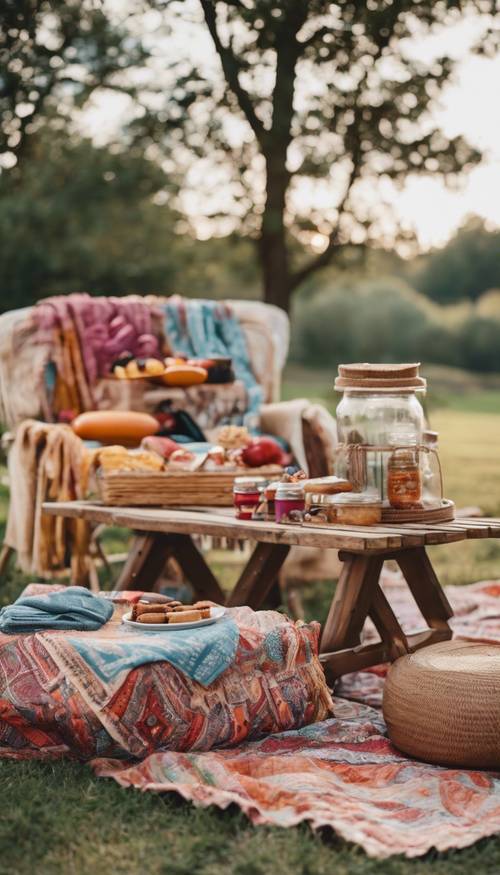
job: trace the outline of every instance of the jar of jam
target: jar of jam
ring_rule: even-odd
[[[387,472],[387,497],[392,508],[399,509],[418,508],[422,506],[422,480],[419,451],[415,441],[410,438],[406,440],[399,434],[391,443],[399,443],[393,450],[389,458]]]
[[[382,512],[382,503],[377,493],[373,492],[356,493],[344,493],[333,497],[333,501],[336,511],[336,523],[339,525],[354,525],[367,526],[376,525],[381,522]]]
[[[233,500],[236,518],[244,520],[251,520],[255,512],[261,503],[263,490],[266,483],[265,477],[236,477],[234,481],[233,490]]]
[[[305,505],[304,489],[299,482],[279,482],[275,496],[275,516],[276,522],[287,523],[301,523]]]
[[[275,504],[276,492],[279,485],[280,481],[273,481],[266,484],[264,491],[264,496],[266,503],[266,519],[269,521],[275,521]]]

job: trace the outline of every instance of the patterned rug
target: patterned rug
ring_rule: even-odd
[[[413,761],[397,752],[389,742],[379,707],[385,669],[382,665],[373,670],[346,677],[335,700],[335,716],[297,730],[276,731],[262,739],[213,750],[181,752],[154,749],[133,758],[117,750],[100,726],[101,738],[94,735],[100,729],[97,710],[82,729],[82,750],[92,743],[94,751],[90,764],[98,776],[112,778],[123,786],[158,792],[175,792],[196,805],[225,808],[235,803],[253,823],[287,827],[306,821],[314,828],[329,826],[345,839],[361,845],[369,855],[381,858],[400,853],[412,858],[435,848],[441,851],[464,847],[500,831],[500,773],[442,768]],[[500,641],[500,582],[484,582],[468,587],[449,587],[446,592],[455,610],[454,627],[456,634],[477,639]],[[44,697],[48,692],[50,671],[45,678],[38,673],[40,718],[39,737],[30,739],[33,750],[24,751],[23,757],[58,757],[71,753],[64,744],[50,746],[50,739],[44,739]],[[415,624],[416,609],[398,577],[386,575],[384,584],[404,628]],[[0,737],[4,755],[21,758],[9,743],[19,744],[25,730],[18,710],[15,723],[5,701],[0,701],[0,729],[3,718],[10,727],[10,737]],[[19,676],[19,696],[27,687],[27,676]],[[72,708],[82,708],[82,700],[75,695],[71,701]],[[8,668],[14,671],[18,654],[12,652]],[[124,693],[120,690],[115,693],[117,706]],[[60,686],[61,697],[65,697],[63,677]],[[154,730],[148,730],[152,746]],[[148,720],[145,708],[143,724]]]
[[[253,823],[287,827],[306,821],[314,828],[328,826],[346,840],[360,845],[369,856],[383,858],[398,854],[416,858],[434,848],[440,851],[464,847],[500,831],[500,773],[443,768],[410,760],[398,752],[389,742],[380,709],[386,666],[380,666],[369,671],[345,676],[334,700],[336,717],[295,731],[281,733],[231,749],[197,753],[158,752],[135,764],[102,758],[91,761],[97,776],[113,778],[123,786],[156,792],[175,792],[202,808],[213,805],[223,809],[235,803]],[[448,587],[446,591],[455,612],[453,623],[455,635],[500,642],[500,581],[488,581],[465,587]],[[414,628],[422,621],[408,590],[398,574],[384,573],[384,588],[404,629]],[[366,639],[374,637],[374,629],[366,628]]]

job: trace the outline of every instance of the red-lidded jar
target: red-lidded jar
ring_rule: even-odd
[[[261,502],[261,493],[267,481],[262,477],[238,477],[234,479],[233,492],[233,501],[235,509],[235,514],[237,519],[248,520],[252,519],[253,514]]]

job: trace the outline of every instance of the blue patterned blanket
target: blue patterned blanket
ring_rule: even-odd
[[[94,636],[68,636],[67,640],[106,687],[115,689],[118,682],[122,683],[125,674],[145,663],[167,661],[193,680],[207,687],[214,682],[234,661],[239,639],[239,632],[236,623],[230,617],[224,617],[214,624],[197,628],[167,632],[140,632],[130,627],[123,626],[123,637],[119,639]]]
[[[263,400],[263,391],[252,370],[244,334],[239,322],[229,306],[222,302],[199,299],[188,299],[173,295],[164,306],[165,316],[165,333],[174,351],[192,357],[208,357],[212,355],[227,356],[231,357],[236,378],[245,384],[248,398],[248,408],[242,418],[245,425],[253,431],[257,430],[259,413]]]

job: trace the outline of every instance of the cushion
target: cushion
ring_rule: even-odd
[[[318,648],[319,624],[296,624],[274,611],[255,612],[243,606],[229,611],[239,627],[239,640],[234,663],[208,687],[202,686],[165,661],[146,664],[127,672],[114,683],[105,682],[97,664],[93,670],[68,643],[67,633],[54,632],[20,636],[0,636],[0,659],[3,669],[0,679],[0,756],[76,756],[82,759],[129,754],[141,758],[157,750],[205,751],[217,746],[229,746],[277,732],[301,727],[332,715],[332,701],[317,654]],[[117,607],[109,625],[119,623],[124,607]],[[98,632],[82,633],[89,637],[102,637],[106,626]]]
[[[390,739],[396,747],[411,757],[435,764],[472,768],[500,769],[500,645],[461,641],[456,640],[437,643],[400,658],[390,667],[384,689],[383,710]]]

